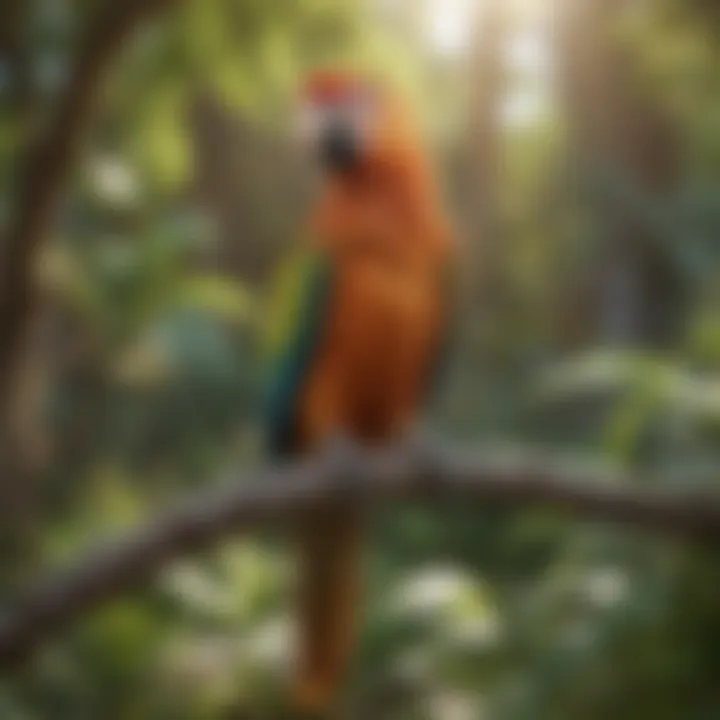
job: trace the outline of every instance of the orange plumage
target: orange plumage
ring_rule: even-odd
[[[356,438],[373,441],[389,440],[406,426],[422,402],[428,377],[446,317],[446,298],[441,285],[452,248],[450,236],[427,162],[407,113],[398,101],[384,93],[375,123],[375,130],[357,173],[333,179],[312,218],[312,236],[318,246],[330,252],[336,269],[336,285],[323,342],[303,395],[300,425],[304,446],[314,445],[335,430],[343,429]]]
[[[363,93],[372,95],[373,109],[363,129],[363,147],[350,171],[332,174],[310,222],[313,249],[328,256],[333,274],[332,290],[316,346],[296,397],[294,452],[308,453],[318,449],[331,435],[344,434],[363,443],[385,443],[406,432],[425,398],[447,320],[445,270],[452,253],[451,239],[428,164],[408,113],[388,91],[358,78],[332,74],[314,78],[310,84],[310,96],[336,103]],[[336,506],[319,508],[303,522],[300,531],[300,653],[296,692],[297,705],[311,710],[327,710],[349,661],[354,642],[360,580],[361,534],[362,520],[354,508]]]

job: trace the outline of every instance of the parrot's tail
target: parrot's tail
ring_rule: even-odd
[[[321,713],[329,711],[350,661],[355,642],[360,586],[362,575],[362,519],[356,508],[320,507],[304,519],[300,532],[299,656],[294,698],[297,709],[304,712]]]

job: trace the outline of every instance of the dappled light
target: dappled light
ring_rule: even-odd
[[[28,0],[0,4],[0,670],[0,719],[214,720],[280,718],[301,695],[328,706],[323,717],[383,720],[709,720],[720,716],[720,157],[720,15],[711,2],[669,0],[102,0],[93,3]],[[308,651],[302,617],[336,628],[309,664],[332,678],[332,698],[294,681]],[[303,581],[312,571],[342,599],[303,611]]]

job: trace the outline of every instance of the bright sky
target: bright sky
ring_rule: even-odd
[[[466,49],[472,38],[474,22],[480,6],[489,0],[425,0],[425,24],[429,45],[437,52],[444,55],[460,54]],[[545,71],[547,63],[547,53],[543,36],[536,25],[528,24],[511,38],[507,53],[507,59],[513,69],[522,72],[536,73]],[[494,2],[503,2],[503,0],[490,0]]]
[[[516,32],[510,39],[506,52],[506,59],[511,75],[515,80],[514,86],[510,87],[501,111],[504,122],[514,126],[532,124],[546,111],[548,103],[548,49],[542,32],[537,25],[530,23]],[[460,55],[466,50],[472,38],[474,21],[480,3],[489,1],[500,2],[505,0],[424,0],[428,42],[433,51],[442,56],[449,57]]]
[[[517,32],[511,39],[506,52],[506,60],[508,68],[515,78],[515,83],[510,87],[502,109],[503,122],[513,126],[522,126],[534,123],[547,112],[550,101],[550,60],[546,40],[541,30],[534,26],[530,26]]]
[[[441,54],[448,55],[458,54],[464,50],[470,39],[472,24],[476,3],[484,0],[426,0],[427,6],[427,28],[430,42],[434,49]]]

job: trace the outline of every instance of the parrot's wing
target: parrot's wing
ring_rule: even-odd
[[[331,304],[331,294],[333,283],[333,267],[329,254],[320,250],[303,247],[287,259],[280,268],[271,299],[263,357],[266,376],[266,426],[268,450],[272,455],[283,455],[291,451],[295,438],[297,408],[300,394],[323,335]]]

